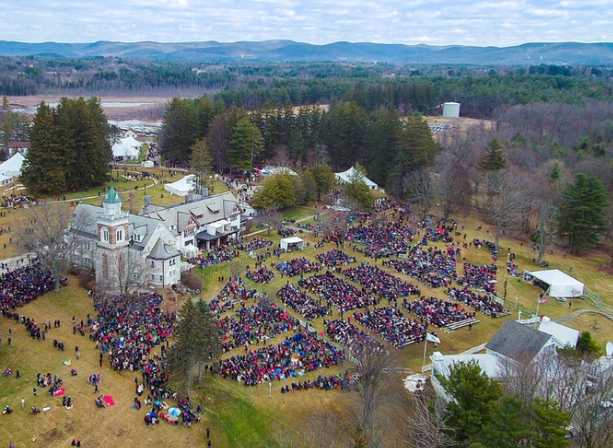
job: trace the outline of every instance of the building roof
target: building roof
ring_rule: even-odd
[[[181,255],[181,254],[173,245],[167,244],[160,238],[156,243],[154,247],[146,258],[150,259],[159,260],[164,260],[174,258]]]
[[[532,360],[543,348],[550,340],[552,336],[525,325],[519,323],[509,318],[486,345],[486,349],[504,356],[519,362],[527,360]]]
[[[442,374],[445,378],[449,377],[452,367],[459,362],[467,363],[472,361],[477,363],[481,368],[482,371],[490,378],[496,378],[500,377],[501,370],[500,367],[500,358],[490,354],[470,354],[444,355],[439,352],[434,352],[432,356],[430,357],[435,373]]]
[[[143,215],[155,219],[163,221],[166,226],[176,235],[183,231],[183,227],[189,220],[185,217],[190,216],[196,219],[199,224],[204,225],[228,218],[234,213],[240,214],[241,210],[236,199],[232,193],[228,191],[207,197],[196,201],[183,203],[160,209],[155,206],[148,206],[144,211]]]
[[[121,196],[119,194],[112,186],[107,193],[103,202],[107,204],[121,204],[122,202]]]
[[[564,346],[576,347],[580,334],[578,330],[573,329],[552,321],[546,318],[543,318],[537,331],[543,332],[552,336],[558,341],[559,345]]]

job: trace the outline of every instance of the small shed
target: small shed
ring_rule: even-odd
[[[285,238],[281,239],[280,244],[282,250],[289,251],[297,249],[304,250],[304,241],[302,238],[296,237],[287,237],[289,238]]]

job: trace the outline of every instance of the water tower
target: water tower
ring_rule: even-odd
[[[459,118],[460,114],[460,103],[454,102],[447,102],[443,104],[443,118]]]

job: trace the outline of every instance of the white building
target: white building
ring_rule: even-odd
[[[226,243],[237,236],[241,229],[240,224],[241,209],[230,191],[205,198],[190,196],[189,202],[168,207],[147,204],[139,216],[122,210],[121,195],[112,187],[106,195],[102,207],[83,203],[78,205],[73,214],[74,218],[68,233],[78,241],[74,254],[75,264],[95,270],[97,285],[107,290],[120,290],[124,277],[138,276],[143,285],[163,288],[179,283],[181,274],[181,253],[187,253],[193,255],[197,246],[208,249]]]

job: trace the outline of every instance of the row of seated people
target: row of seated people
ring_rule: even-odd
[[[487,265],[476,265],[466,262],[463,263],[464,275],[458,278],[459,283],[473,288],[482,289],[487,292],[491,293],[495,293],[495,287],[497,271],[497,267],[495,264]]]
[[[312,320],[329,314],[329,310],[327,306],[322,303],[321,300],[316,300],[311,297],[289,282],[277,292],[277,297],[285,304],[300,314],[308,320]]]
[[[222,351],[225,353],[233,349],[242,345],[254,344],[259,345],[260,341],[266,342],[269,339],[286,332],[290,331],[299,326],[298,320],[287,313],[289,312],[280,309],[275,303],[268,307],[259,304],[248,307],[245,307],[244,302],[241,308],[237,309],[233,315],[229,315],[220,319],[219,324],[219,331],[222,343]]]
[[[284,276],[291,277],[301,275],[312,272],[317,272],[322,269],[322,265],[307,259],[304,256],[299,258],[295,258],[284,262],[280,262],[272,265]]]
[[[246,239],[236,243],[234,247],[239,250],[251,251],[256,250],[263,248],[272,246],[273,242],[272,240],[265,238],[253,238],[248,240]]]
[[[299,286],[309,292],[323,299],[329,306],[334,305],[342,312],[377,304],[379,300],[368,294],[364,288],[361,290],[343,279],[330,272],[323,274],[299,279]]]
[[[303,382],[293,382],[289,385],[281,386],[281,393],[289,393],[297,391],[317,389],[322,390],[331,390],[335,389],[348,390],[352,389],[355,385],[357,379],[348,374],[343,376],[339,375],[323,376],[318,376],[317,380],[313,381],[307,380]]]
[[[402,223],[389,220],[387,220],[374,225],[368,226],[362,225],[350,227],[347,234],[347,239],[354,243],[362,243],[364,247],[356,247],[356,250],[371,258],[388,258],[402,253],[406,253],[413,241],[414,237],[414,232],[406,225]]]
[[[383,261],[383,265],[390,267],[398,272],[411,277],[431,287],[436,288],[448,286],[453,278],[457,276],[456,266],[457,262],[456,257],[460,250],[451,245],[448,246],[445,252],[434,247],[428,247],[426,250],[421,244],[412,249],[408,259],[392,259]]]
[[[412,283],[408,283],[401,279],[376,266],[362,262],[359,266],[345,269],[342,272],[346,277],[359,284],[372,294],[377,295],[382,298],[391,300],[410,295],[417,295],[421,294],[420,288]]]
[[[443,327],[456,322],[474,318],[475,312],[467,312],[460,303],[442,300],[435,297],[421,297],[420,299],[410,302],[406,299],[403,300],[403,308],[411,313],[416,315],[420,318],[421,322],[438,327]]]
[[[349,322],[341,319],[336,319],[334,320],[324,320],[324,325],[326,329],[326,333],[329,338],[340,344],[350,347],[357,345],[369,347],[370,350],[378,352],[382,351],[384,347],[381,343],[372,338],[368,334]]]
[[[418,342],[423,341],[426,334],[426,327],[422,324],[411,319],[405,316],[398,310],[388,307],[374,307],[363,312],[357,311],[352,315],[356,320],[369,329],[380,336],[395,347],[399,349],[407,345]]]
[[[274,277],[274,272],[270,270],[265,266],[262,266],[257,269],[251,270],[247,272],[246,277],[252,280],[257,283],[269,283]]]
[[[285,339],[282,343],[275,345],[270,345],[253,350],[249,350],[246,355],[236,355],[220,361],[219,374],[224,378],[229,378],[241,382],[246,386],[252,386],[273,380],[283,380],[325,367],[330,367],[343,362],[345,358],[344,352],[325,340],[303,329],[303,331]]]
[[[327,252],[315,255],[315,258],[323,265],[328,267],[343,266],[356,262],[356,258],[348,254],[341,250],[337,249],[333,249]]]
[[[467,286],[461,289],[455,288],[448,288],[445,292],[455,300],[459,301],[480,312],[493,318],[503,316],[509,314],[509,310],[504,309],[503,305],[493,300],[487,294],[479,294],[471,290]]]

